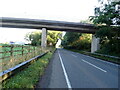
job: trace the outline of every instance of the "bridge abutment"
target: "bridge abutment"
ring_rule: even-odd
[[[42,37],[41,42],[41,47],[45,48],[47,45],[47,29],[46,28],[42,28],[42,35],[41,39]]]
[[[91,53],[93,53],[98,50],[100,49],[100,43],[99,45],[100,41],[100,38],[96,38],[95,35],[92,35],[92,36],[91,49]]]

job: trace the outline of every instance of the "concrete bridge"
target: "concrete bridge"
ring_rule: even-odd
[[[42,47],[46,47],[47,43],[47,37],[46,39],[47,34],[47,30],[63,31],[69,31],[73,32],[88,33],[93,34],[92,39],[91,48],[91,52],[94,52],[99,49],[99,39],[94,36],[94,33],[98,30],[93,24],[81,23],[69,22],[59,21],[45,20],[33,19],[17,18],[1,17],[0,20],[0,27],[16,28],[23,28],[34,29],[38,29],[42,30],[42,41],[41,45]]]

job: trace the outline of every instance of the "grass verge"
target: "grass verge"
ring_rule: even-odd
[[[83,51],[71,49],[66,49],[74,52],[76,52],[87,55],[97,58],[107,61],[118,64],[120,64],[120,60],[117,59],[104,56],[96,55],[91,53],[87,53]]]
[[[50,52],[49,52],[44,56],[40,58],[36,61],[34,62],[26,68],[20,72],[18,73],[14,76],[9,79],[8,79],[2,83],[2,87],[3,89],[6,88],[34,88],[39,79],[44,73],[45,69],[47,66],[49,62],[51,57],[52,57],[54,51]]]

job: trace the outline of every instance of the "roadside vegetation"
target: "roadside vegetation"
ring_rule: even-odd
[[[26,68],[20,72],[19,72],[14,76],[9,79],[5,80],[2,84],[2,88],[5,89],[3,88],[7,89],[14,88],[12,89],[19,88],[35,88],[36,85],[39,79],[41,78],[45,71],[45,69],[47,66],[55,50],[56,49],[52,50],[53,51],[49,52],[44,56],[38,59],[38,60],[34,62]]]
[[[47,54],[35,61],[30,64],[29,66],[22,70],[18,72],[13,76],[8,79],[7,79],[3,82],[2,83],[2,88],[8,89],[13,88],[11,89],[20,88],[34,88],[38,81],[44,73],[45,71],[45,69],[49,63],[50,59],[52,56],[55,50],[55,46],[58,40],[58,38],[61,38],[62,34],[61,32],[56,32],[54,31],[48,32],[47,39],[48,39],[47,44],[48,47],[47,48],[43,48],[39,47],[41,46],[41,32],[36,31],[38,32],[33,32],[26,34],[25,39],[31,42],[31,43],[26,46],[25,44],[25,48],[21,45],[22,46],[18,45],[13,45],[11,46],[15,46],[15,48],[10,49],[11,45],[4,44],[5,45],[2,44],[1,43],[0,52],[2,52],[1,56],[0,56],[2,59],[1,64],[3,65],[3,64],[3,62],[5,63],[7,60],[7,63],[15,64],[13,66],[14,66],[21,63],[26,60],[29,60],[31,58],[41,54],[45,52],[49,52]],[[3,59],[5,55],[3,55],[3,52],[9,56],[11,57],[6,60],[3,60]],[[5,68],[4,70],[6,70],[5,65],[1,67],[4,68]],[[8,47],[4,47],[4,50],[3,47],[4,45],[9,46]],[[5,64],[7,66],[9,64]],[[11,67],[7,67],[8,70],[8,68],[12,67],[10,66]],[[18,61],[18,63],[15,62]],[[27,47],[28,45],[28,49]],[[15,54],[14,52],[15,50]],[[15,55],[16,53],[16,57]],[[38,47],[40,48],[37,48]],[[26,54],[27,53],[29,54]],[[19,55],[20,54],[22,55]]]
[[[120,57],[120,11],[117,9],[116,8],[117,5],[120,5],[120,2],[110,2],[109,0],[108,4],[101,4],[101,6],[100,7],[96,7],[95,10],[95,16],[91,16],[90,19],[99,29],[96,33],[95,35],[100,38],[101,49],[98,51],[97,52],[105,54],[113,55],[118,56]],[[104,0],[100,0],[102,1]]]
[[[90,51],[91,45],[92,34],[86,34],[74,32],[66,32],[66,36],[65,34],[64,38],[62,42],[62,45],[64,48],[71,49],[81,50]]]
[[[116,10],[116,5],[120,4],[120,2],[110,2],[107,4],[103,4],[102,2],[100,7],[96,7],[95,10],[95,16],[90,16],[89,20],[94,23],[99,30],[95,33],[96,38],[97,37],[100,38],[100,50],[96,51],[96,53],[99,53],[109,55],[120,57],[120,15],[120,11]],[[93,56],[99,58],[115,62],[119,63],[120,61],[118,61],[118,60],[106,57],[88,53],[83,52],[85,51],[90,52],[91,46],[91,42],[92,36],[89,34],[75,33],[71,32],[67,32],[63,39],[62,44],[63,47],[70,50],[75,50],[81,53]]]

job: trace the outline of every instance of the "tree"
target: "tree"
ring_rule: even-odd
[[[62,42],[62,46],[65,48],[74,49],[81,50],[85,50],[90,51],[91,42],[92,36],[91,34],[85,34],[79,33],[73,32],[75,33],[71,32],[67,32],[65,36],[64,37],[63,41]]]
[[[62,37],[62,33],[58,31],[48,31],[47,36],[47,44],[50,46],[55,46],[59,38],[60,40]]]
[[[78,40],[81,35],[81,33],[73,32],[67,32],[65,35],[63,40],[62,43],[63,46],[71,46],[74,41]]]
[[[95,8],[95,16],[90,17],[90,18],[93,22],[93,23],[98,25],[99,30],[96,33],[96,37],[100,37],[101,41],[101,48],[102,52],[108,53],[112,52],[116,53],[120,53],[120,25],[119,27],[120,23],[120,16],[119,11],[116,11],[115,6],[118,4],[120,4],[120,2],[113,2],[103,5],[103,7],[101,7]]]
[[[38,46],[36,45],[41,45],[41,32],[39,31],[35,31],[33,32],[27,33],[25,37],[26,40],[31,42],[31,45]]]
[[[31,45],[38,46],[36,45],[41,45],[41,34],[43,34],[39,31],[35,31],[33,32],[27,33],[25,37],[25,38],[27,41],[31,41]],[[62,36],[62,33],[58,31],[48,31],[47,36],[47,45],[50,46],[55,46],[59,38],[60,40]]]
[[[102,25],[100,24],[104,25],[103,24],[108,26],[112,25],[116,25],[120,24],[120,18],[119,11],[116,11],[115,6],[118,4],[120,4],[120,2],[113,2],[109,4],[105,4],[103,7],[99,7],[95,8],[95,16],[91,16],[90,18],[92,18],[89,20],[93,20],[93,23],[95,24],[99,24]]]

